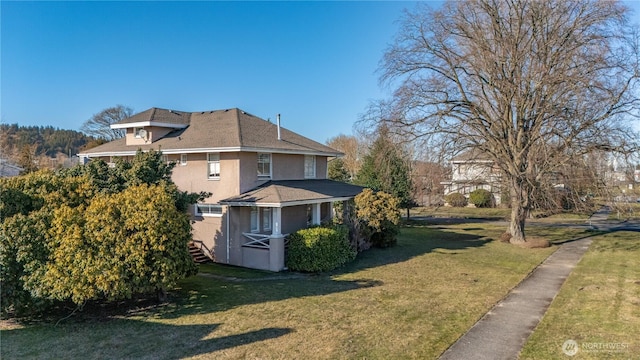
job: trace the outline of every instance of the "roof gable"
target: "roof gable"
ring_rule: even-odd
[[[164,109],[156,108],[152,108],[136,114],[115,124],[111,125],[111,128],[117,129],[121,129],[135,127],[152,126],[156,126],[174,128],[183,128],[189,126],[191,113],[187,112]]]

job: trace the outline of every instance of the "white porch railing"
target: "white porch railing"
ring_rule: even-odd
[[[261,248],[265,249],[269,249],[269,243],[270,235],[266,234],[250,233],[242,233],[245,237],[249,239],[250,241],[242,245],[242,246],[249,247]]]
[[[270,249],[269,241],[272,235],[268,234],[250,233],[243,232],[242,235],[251,241],[245,243],[241,245],[245,247],[250,247],[266,249]],[[285,246],[289,245],[288,244],[288,234],[281,235],[285,238]]]

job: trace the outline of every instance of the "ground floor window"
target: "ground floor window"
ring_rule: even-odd
[[[212,204],[195,204],[195,214],[198,216],[204,216],[219,217],[223,215],[223,209],[222,205]]]
[[[272,211],[270,208],[266,208],[262,210],[263,228],[264,231],[269,231],[271,230],[272,218]]]
[[[250,229],[251,232],[259,232],[259,211],[257,207],[253,207],[251,210]]]

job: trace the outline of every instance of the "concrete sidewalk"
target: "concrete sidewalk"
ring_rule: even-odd
[[[457,360],[468,359],[480,360],[517,359],[519,353],[526,341],[537,325],[568,276],[587,250],[591,242],[591,237],[580,240],[569,242],[562,245],[501,301],[496,305],[446,351],[440,358],[444,360],[453,359]]]

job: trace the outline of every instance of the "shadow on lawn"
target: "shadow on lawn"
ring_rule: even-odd
[[[330,278],[325,275],[302,275],[295,278],[269,279],[261,281],[232,281],[201,276],[196,276],[183,280],[180,288],[172,292],[173,303],[153,310],[153,316],[167,319],[180,317],[185,315],[202,314],[223,311],[245,305],[278,301],[287,299],[320,296],[336,293],[379,286],[383,282],[369,279],[347,280],[335,280]]]
[[[222,336],[215,336],[215,332],[221,324],[189,325],[173,325],[129,319],[119,319],[103,324],[99,329],[89,330],[90,324],[81,325],[75,324],[54,329],[42,339],[41,349],[23,349],[11,340],[28,337],[29,329],[15,329],[4,333],[2,356],[10,358],[24,358],[26,351],[31,354],[40,352],[50,358],[138,358],[161,359],[178,359],[213,353],[222,350],[284,336],[295,330],[287,328],[266,328],[237,334]]]
[[[461,250],[482,246],[492,240],[464,232],[464,229],[437,229],[421,226],[410,226],[403,228],[397,246],[384,249],[371,249],[360,254],[355,261],[331,273],[311,275],[291,273],[280,276],[271,276],[265,279],[255,278],[244,281],[237,281],[204,275],[191,277],[181,281],[178,288],[169,293],[170,302],[163,304],[157,304],[151,299],[139,304],[129,302],[115,308],[109,307],[103,310],[98,306],[92,310],[84,309],[85,316],[74,317],[66,322],[104,321],[108,323],[114,320],[114,316],[128,318],[140,316],[146,318],[173,319],[188,315],[206,314],[225,311],[245,305],[265,303],[295,298],[320,296],[374,287],[382,285],[382,281],[367,278],[348,280],[337,280],[333,276],[396,263],[400,263],[431,252],[441,253],[445,256],[454,256]],[[84,319],[88,312],[92,315]]]
[[[467,233],[462,229],[435,229],[422,226],[404,227],[397,245],[387,249],[371,249],[360,254],[355,261],[332,272],[318,275],[292,274],[281,276],[272,276],[263,280],[253,279],[242,281],[225,279],[203,275],[190,278],[181,282],[182,288],[173,293],[176,304],[162,307],[153,313],[162,318],[174,318],[189,314],[196,314],[223,311],[244,305],[263,303],[288,299],[326,295],[383,285],[381,281],[371,279],[337,280],[332,276],[349,273],[355,273],[362,270],[406,261],[418,256],[432,252],[442,253],[446,256],[454,256],[461,250],[484,246],[490,239]]]
[[[351,273],[366,269],[407,261],[415,257],[434,252],[450,255],[455,255],[461,250],[472,248],[481,247],[493,240],[466,232],[477,228],[459,229],[452,229],[444,227],[435,228],[417,225],[407,226],[402,228],[397,244],[393,247],[381,249],[373,248],[364,252],[359,254],[357,260],[335,271],[333,274],[338,274]]]
[[[280,277],[276,275],[262,279],[232,280],[204,275],[189,278],[181,281],[181,287],[172,293],[173,303],[153,310],[153,315],[162,318],[175,318],[192,314],[200,314],[224,311],[244,305],[264,303],[288,299],[319,296],[373,287],[382,285],[381,281],[372,279],[338,280],[332,276],[336,275],[357,272],[365,269],[403,262],[430,252],[442,253],[448,256],[455,256],[457,252],[465,249],[484,246],[490,239],[467,233],[463,230],[451,229],[435,229],[422,226],[404,227],[397,245],[387,249],[371,249],[360,254],[355,261],[333,272],[316,275],[290,273]]]

